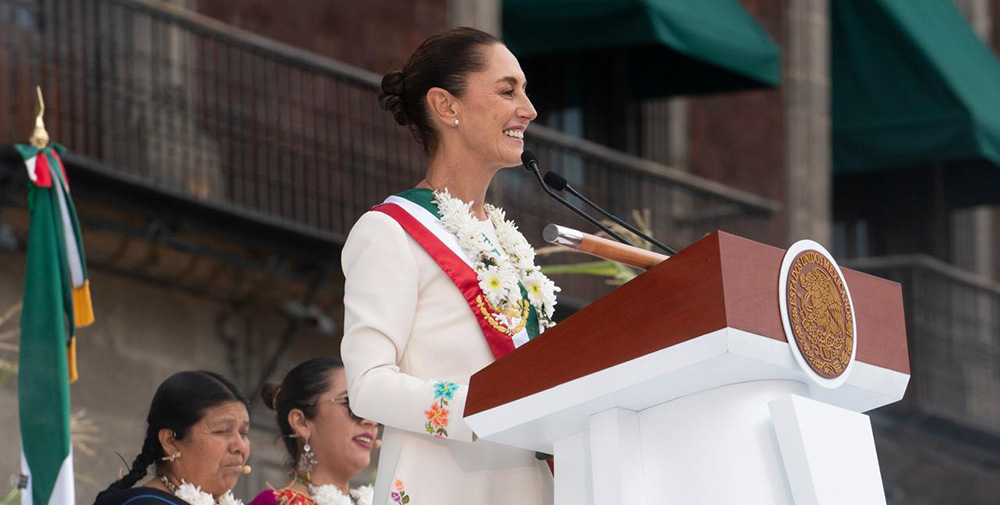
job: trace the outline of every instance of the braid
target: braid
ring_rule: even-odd
[[[97,496],[95,502],[100,501],[104,495],[131,488],[142,478],[147,474],[147,468],[155,462],[157,450],[159,448],[158,439],[151,437],[147,437],[144,443],[141,451],[132,462],[130,470],[125,476],[111,484]]]
[[[249,402],[234,384],[223,376],[212,372],[202,371],[182,371],[174,374],[161,383],[153,397],[146,420],[146,435],[140,452],[131,463],[128,473],[113,483],[98,495],[98,500],[113,498],[114,494],[131,488],[141,479],[147,475],[148,468],[155,463],[159,464],[164,455],[164,450],[159,440],[159,434],[164,430],[171,431],[175,440],[182,440],[192,426],[203,418],[207,409],[230,402],[236,402],[245,408]],[[196,457],[188,454],[189,458]]]

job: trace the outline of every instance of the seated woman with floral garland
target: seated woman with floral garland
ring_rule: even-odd
[[[142,449],[131,465],[130,471],[97,496],[95,505],[186,505],[243,505],[230,494],[241,473],[249,473],[250,467],[245,465],[250,452],[248,401],[233,383],[219,374],[205,371],[185,371],[174,374],[161,384],[153,397],[147,418],[147,427]],[[150,465],[155,466],[155,477],[138,487],[132,487],[145,476]]]
[[[372,501],[372,486],[364,486],[353,490],[349,489],[350,480],[370,464],[371,451],[376,445],[377,423],[354,415],[348,403],[346,378],[343,363],[337,358],[314,358],[299,365],[290,371],[281,383],[269,383],[262,391],[263,402],[276,412],[277,422],[288,453],[293,477],[290,483],[279,490],[267,489],[256,496],[249,505],[370,505]]]

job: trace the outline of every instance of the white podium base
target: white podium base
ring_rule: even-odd
[[[555,441],[555,505],[763,504],[774,505],[837,503],[821,499],[824,478],[815,473],[840,465],[846,470],[856,467],[862,471],[846,473],[868,479],[852,497],[852,504],[885,504],[868,416],[796,396],[807,394],[807,386],[796,381],[768,380],[728,385],[679,398],[638,412],[615,408],[591,416],[588,430]],[[823,433],[834,433],[839,453],[832,460],[822,455],[830,448],[817,445]],[[862,484],[850,479],[844,483],[842,474],[830,474],[830,482],[838,479],[846,485]],[[796,468],[787,473],[784,462],[795,462]],[[837,423],[830,432],[824,418]],[[851,424],[851,430],[843,430],[844,422]]]

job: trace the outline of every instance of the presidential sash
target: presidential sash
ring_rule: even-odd
[[[476,318],[492,352],[497,359],[530,340],[533,336],[538,334],[538,321],[534,309],[526,299],[509,311],[501,311],[492,306],[483,292],[473,263],[466,257],[454,235],[445,229],[433,207],[425,197],[430,194],[430,190],[411,190],[400,195],[391,196],[382,204],[375,206],[370,210],[384,213],[395,220],[427,253],[459,289]]]

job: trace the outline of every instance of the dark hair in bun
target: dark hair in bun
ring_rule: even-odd
[[[395,120],[400,126],[408,126],[410,122],[406,115],[402,101],[403,89],[403,73],[400,71],[394,71],[385,75],[382,80],[381,87],[381,92],[379,96],[379,104],[383,109],[392,113]]]
[[[261,398],[265,405],[276,412],[276,420],[293,467],[299,456],[300,450],[298,442],[293,438],[295,434],[288,421],[288,414],[293,409],[300,409],[307,419],[313,419],[316,412],[318,397],[330,389],[330,371],[345,367],[339,358],[326,357],[311,359],[300,364],[291,370],[280,383],[267,383],[261,391]]]
[[[502,43],[496,36],[473,28],[461,27],[438,33],[425,40],[412,54],[401,71],[390,72],[383,77],[379,97],[380,106],[391,113],[398,124],[408,127],[416,140],[428,154],[434,151],[438,141],[425,98],[428,91],[434,87],[439,87],[458,97],[464,94],[466,77],[471,73],[482,71],[487,65],[481,48]]]

